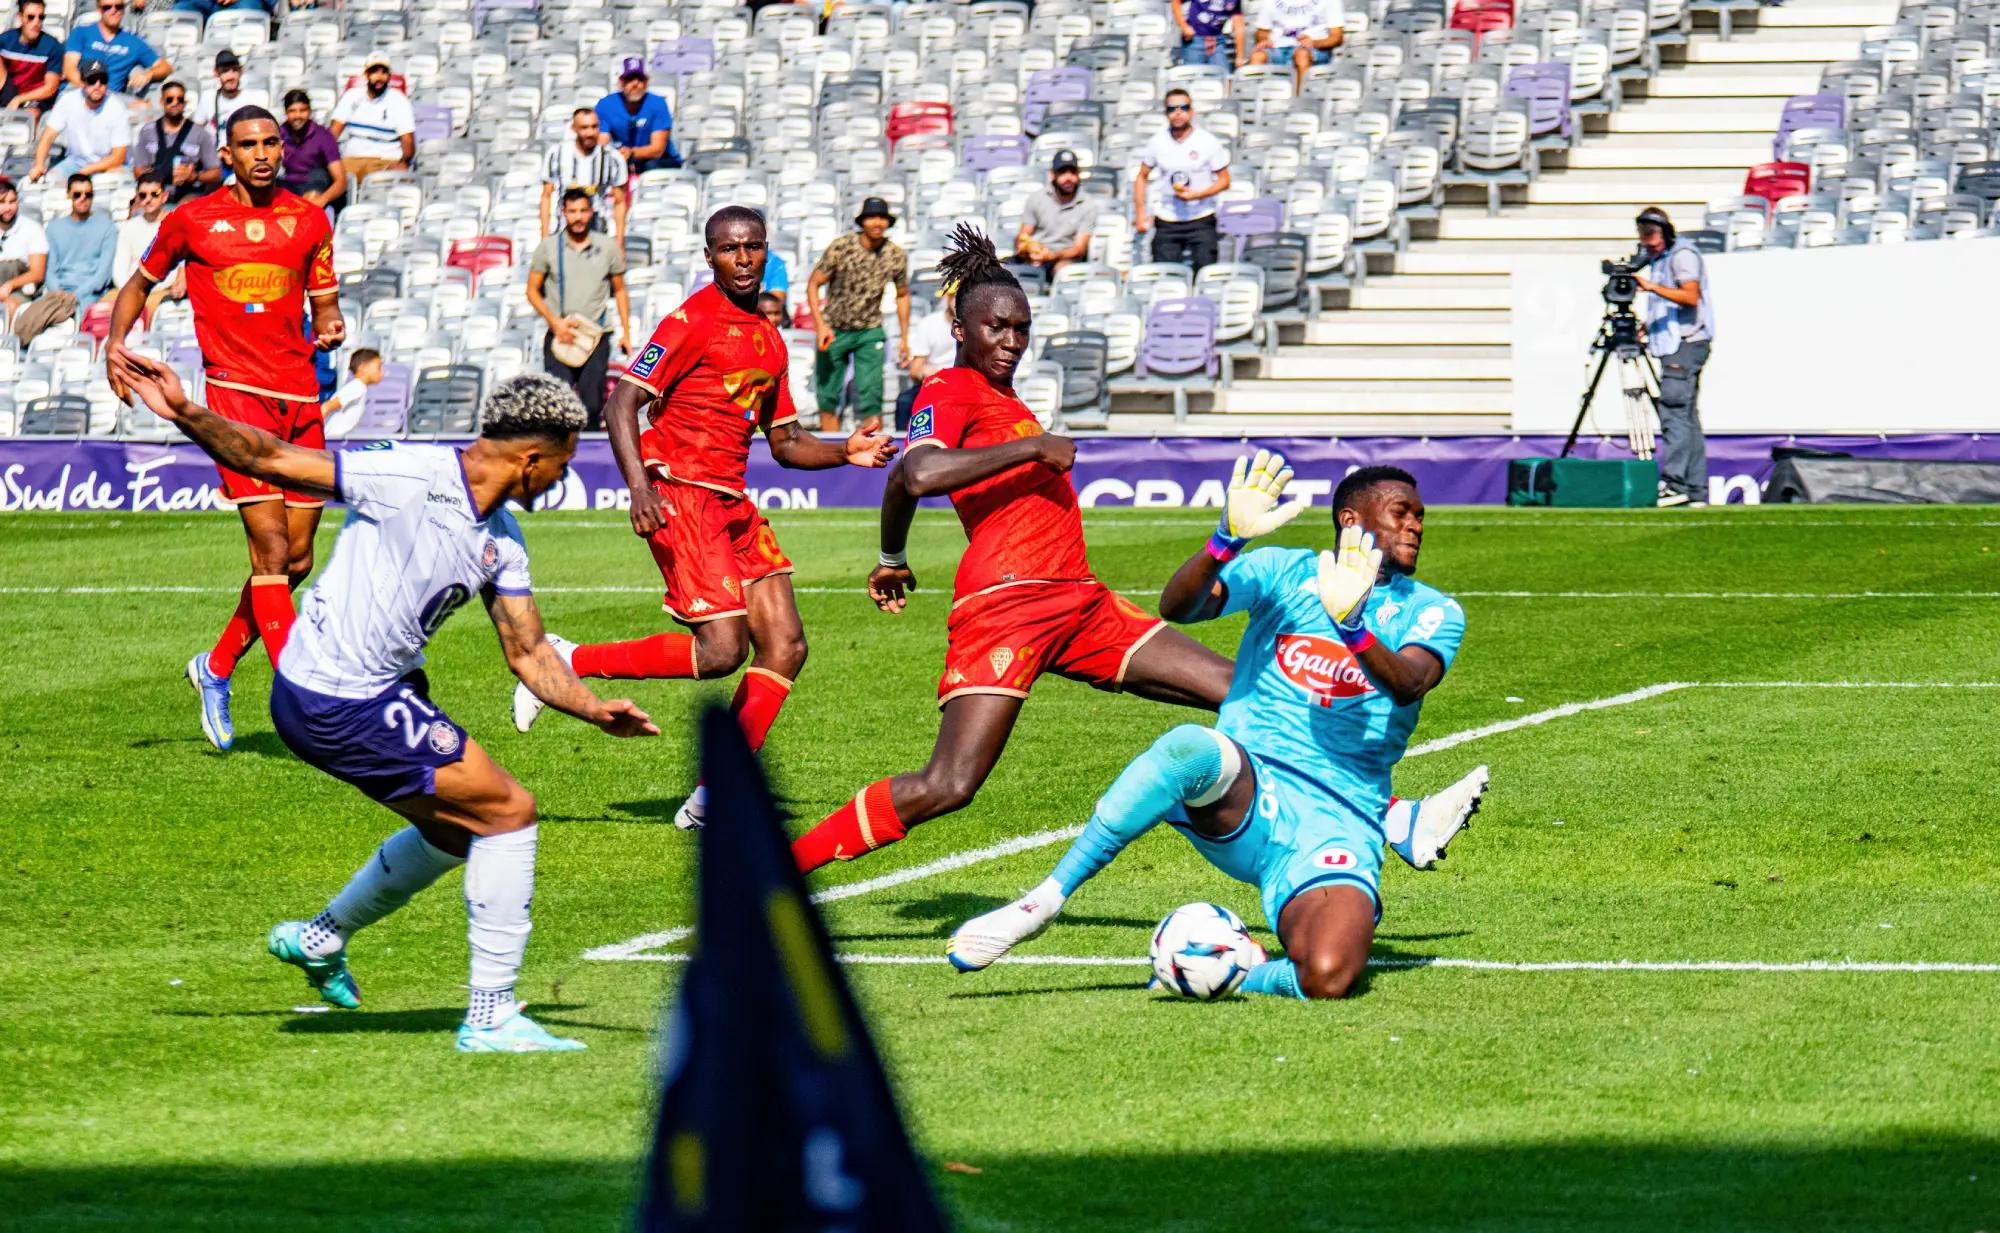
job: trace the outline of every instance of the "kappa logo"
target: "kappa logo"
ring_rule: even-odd
[[[1354,869],[1358,864],[1358,860],[1351,852],[1343,848],[1329,848],[1316,853],[1312,859],[1314,864],[1324,869],[1340,871]]]
[[[965,683],[968,679],[962,671],[956,668],[951,668],[947,674],[945,682],[949,685],[957,685]]]
[[[1015,656],[1011,649],[1002,647],[993,651],[988,656],[989,662],[993,669],[996,678],[1004,676],[1009,666],[1014,662]]]
[[[1315,705],[1331,706],[1335,700],[1353,698],[1376,693],[1375,687],[1348,649],[1336,640],[1307,635],[1280,634],[1275,642],[1277,666],[1285,677],[1310,694]]]
[[[208,233],[213,234],[234,233],[235,229],[232,224],[225,220],[217,220],[211,226]]]
[[[431,724],[428,736],[428,741],[432,749],[438,754],[447,756],[457,753],[461,746],[461,737],[457,730],[448,723],[440,720]]]
[[[704,599],[698,597],[689,604],[689,614],[698,614],[712,611],[714,606]]]
[[[725,336],[729,338],[741,338],[743,335],[741,329],[733,325],[728,327]]]

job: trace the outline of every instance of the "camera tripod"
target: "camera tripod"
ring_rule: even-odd
[[[1628,304],[1613,304],[1608,307],[1590,351],[1599,358],[1581,397],[1578,411],[1559,457],[1568,457],[1574,448],[1607,365],[1615,356],[1627,419],[1629,444],[1636,458],[1649,459],[1653,456],[1655,437],[1653,420],[1657,404],[1658,374],[1651,357],[1645,352],[1640,322]]]

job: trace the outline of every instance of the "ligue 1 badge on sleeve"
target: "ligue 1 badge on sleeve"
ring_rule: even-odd
[[[910,420],[907,437],[912,442],[931,436],[934,431],[933,409],[926,407],[916,412]]]
[[[629,371],[634,377],[643,378],[650,376],[664,355],[664,349],[658,342],[649,342]]]

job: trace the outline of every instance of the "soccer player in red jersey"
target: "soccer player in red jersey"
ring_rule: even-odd
[[[846,465],[884,467],[897,451],[892,439],[875,435],[879,418],[863,423],[844,443],[833,444],[799,428],[789,391],[786,345],[780,332],[755,310],[768,253],[764,218],[754,209],[730,205],[713,213],[705,224],[705,255],[716,278],[661,321],[609,400],[605,418],[614,454],[632,493],[631,524],[651,549],[665,582],[664,609],[692,633],[667,632],[632,641],[576,645],[551,637],[580,677],[620,679],[727,677],[754,651],[732,705],[753,750],[760,748],[806,659],[807,645],[789,577],[793,567],[744,489],[750,440],[761,427],[775,460],[788,468],[816,470]],[[699,786],[674,818],[684,830],[700,825],[706,800]],[[524,732],[540,710],[540,701],[522,689],[515,696],[515,724]],[[649,427],[638,430],[641,409],[648,412]]]
[[[223,154],[235,175],[234,183],[181,205],[166,216],[156,237],[114,304],[106,350],[111,386],[122,400],[129,393],[119,375],[120,362],[131,355],[123,340],[144,309],[148,292],[183,263],[206,380],[208,405],[221,417],[269,431],[282,441],[311,450],[325,445],[313,351],[337,348],[346,336],[333,268],[332,231],[324,210],[278,186],[285,146],[276,119],[262,107],[246,106],[229,115]],[[214,647],[190,659],[185,672],[201,698],[203,732],[219,751],[233,743],[229,680],[240,657],[261,637],[274,667],[296,614],[290,592],[310,573],[322,500],[220,467],[222,494],[235,504],[246,533],[251,570],[235,609]],[[299,329],[310,297],[313,337]]]

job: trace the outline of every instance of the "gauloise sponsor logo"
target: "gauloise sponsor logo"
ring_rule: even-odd
[[[1375,687],[1347,648],[1336,640],[1307,635],[1280,634],[1275,641],[1278,667],[1287,678],[1310,694],[1316,705],[1330,706],[1334,700],[1356,697],[1374,693]]]
[[[297,278],[296,272],[280,265],[265,263],[243,263],[224,268],[214,276],[214,285],[219,292],[233,301],[247,303],[267,303],[279,300],[291,291]]]

